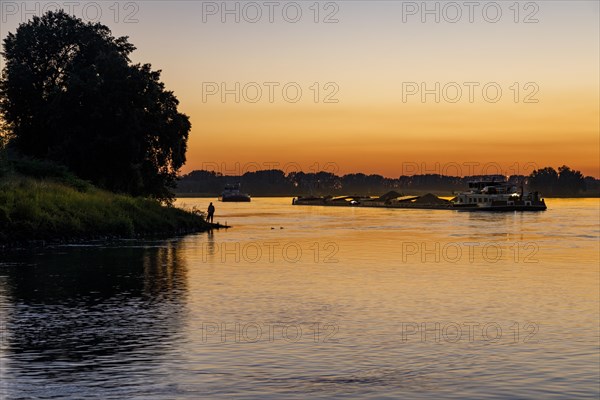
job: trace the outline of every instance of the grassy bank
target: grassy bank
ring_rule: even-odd
[[[144,236],[172,235],[203,231],[220,226],[208,224],[199,213],[185,211],[174,207],[166,207],[155,201],[143,198],[135,198],[101,190],[87,183],[67,175],[60,177],[34,177],[13,171],[0,176],[0,245],[37,241],[64,242],[103,238],[130,238]]]

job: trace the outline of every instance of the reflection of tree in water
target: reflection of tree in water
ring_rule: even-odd
[[[4,291],[8,308],[5,313],[8,334],[7,355],[12,373],[23,375],[44,371],[43,375],[48,377],[102,370],[104,364],[114,366],[115,362],[130,364],[136,363],[148,367],[167,352],[170,344],[177,340],[186,313],[187,271],[178,240],[127,247],[82,247],[52,250],[44,254],[26,257],[28,265],[9,266]]]

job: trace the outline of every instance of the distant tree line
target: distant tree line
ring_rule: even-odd
[[[240,176],[226,176],[214,171],[198,170],[182,176],[179,181],[176,190],[177,194],[218,195],[228,183],[241,183],[243,191],[247,192],[254,196],[340,195],[380,195],[392,190],[407,194],[417,194],[427,192],[435,192],[441,194],[448,194],[464,191],[469,181],[479,178],[479,176],[456,177],[437,174],[428,174],[387,178],[380,175],[368,175],[360,173],[348,174],[341,176],[328,172],[307,173],[301,172],[293,172],[286,175],[283,171],[275,169],[244,173]],[[537,191],[544,196],[598,196],[600,191],[600,180],[590,177],[585,177],[578,171],[572,170],[566,166],[562,166],[557,171],[550,167],[537,170],[528,176],[514,175],[508,178],[509,182],[518,187],[523,186],[524,190]]]
[[[550,167],[548,167],[534,171],[529,177],[529,183],[532,189],[538,191],[545,193],[545,195],[556,195],[560,196],[577,195],[585,191],[598,191],[598,181],[592,177],[584,177],[580,171],[573,170],[568,167],[563,165],[557,171]]]

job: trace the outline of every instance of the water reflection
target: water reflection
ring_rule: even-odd
[[[118,242],[111,246],[63,247],[32,254],[0,255],[0,325],[5,319],[9,335],[3,349],[0,341],[0,398],[54,398],[149,399],[246,398],[269,399],[319,397],[376,398],[598,398],[598,245],[598,200],[552,201],[549,212],[503,214],[323,207],[291,207],[288,199],[261,199],[243,205],[224,203],[218,209],[235,228],[168,241]],[[473,341],[465,328],[460,341],[442,339],[416,333],[407,341],[401,341],[404,323],[425,327],[480,324]],[[335,263],[325,263],[323,250],[316,259],[314,250],[332,242],[338,246]],[[274,247],[273,258],[266,249],[258,262],[249,262],[248,244]],[[297,244],[304,252],[298,263],[286,259],[282,250],[287,243]],[[487,340],[481,332],[485,324],[499,324],[504,335],[496,341]],[[299,341],[284,339],[281,326],[286,324],[303,330]],[[525,340],[531,322],[538,328],[533,340]],[[253,326],[261,325],[261,339],[254,341]],[[443,250],[462,248],[460,258]],[[315,340],[315,326],[323,327]]]
[[[10,374],[16,391],[34,376],[62,381],[70,381],[90,371],[101,372],[114,366],[137,362],[144,368],[152,368],[169,349],[170,343],[176,342],[187,312],[186,299],[188,287],[186,264],[178,240],[164,242],[119,244],[114,246],[88,246],[52,249],[34,254],[15,254],[4,256],[0,268],[0,274],[5,276],[0,282],[0,291],[4,297],[2,309],[6,335],[4,346],[4,367]],[[136,352],[135,359],[128,356]]]
[[[213,258],[216,252],[216,248],[214,234],[212,230],[207,233],[207,241],[205,247],[206,255],[211,257],[212,258]]]

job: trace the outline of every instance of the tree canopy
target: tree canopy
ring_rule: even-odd
[[[79,176],[109,190],[165,200],[173,199],[169,188],[174,187],[179,168],[184,164],[188,137],[191,126],[188,116],[178,112],[179,101],[160,81],[160,71],[153,71],[150,64],[133,64],[128,56],[136,49],[125,37],[114,38],[108,27],[97,23],[87,23],[62,11],[51,11],[19,26],[15,33],[9,33],[3,43],[3,53],[6,63],[0,83],[0,109],[11,138],[11,145],[24,155],[53,161],[66,166]]]
[[[529,176],[529,184],[533,190],[543,191],[547,195],[577,195],[582,191],[586,190],[585,178],[580,171],[573,170],[567,166],[564,165],[558,168],[558,172],[551,167],[547,167],[542,169],[536,170]]]

